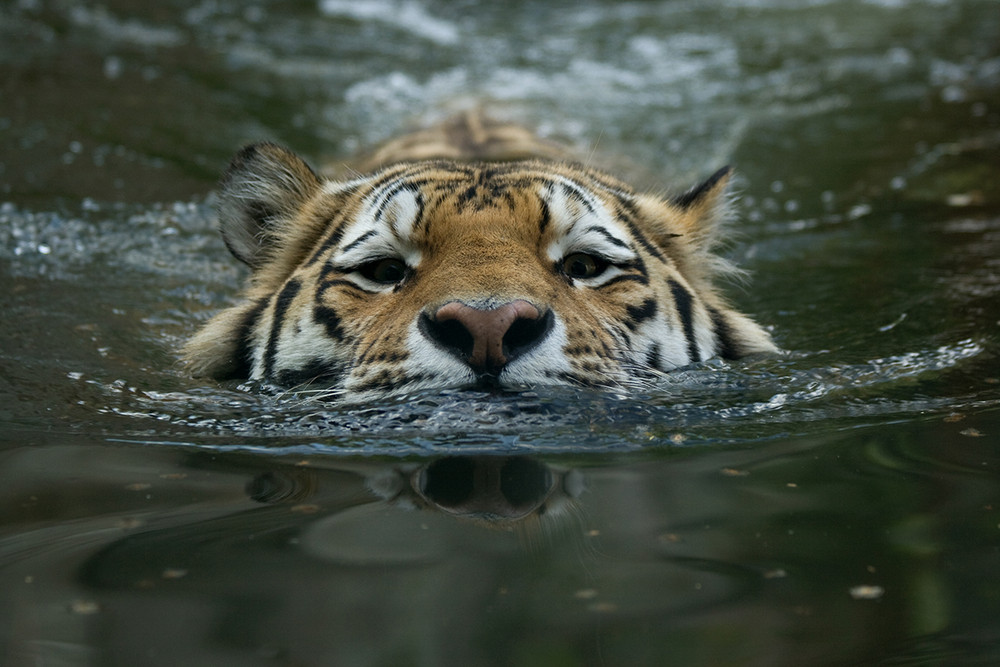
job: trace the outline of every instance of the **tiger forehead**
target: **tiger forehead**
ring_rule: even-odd
[[[419,165],[405,165],[387,169],[374,177],[369,195],[370,200],[379,200],[404,190],[420,191],[429,196],[451,198],[458,207],[486,207],[500,203],[508,195],[520,192],[537,192],[541,190],[562,190],[582,199],[600,198],[602,194],[631,197],[633,193],[627,187],[593,171],[568,165],[537,165],[533,163],[489,163],[470,165],[456,163],[438,162],[423,170]]]
[[[563,232],[589,216],[618,229],[619,235],[628,236],[614,221],[621,209],[628,206],[633,196],[626,186],[589,171],[566,165],[546,165],[541,169],[533,163],[496,163],[472,165],[440,162],[418,169],[411,165],[391,167],[376,175],[362,194],[363,200],[360,213],[347,223],[348,230],[342,237],[341,249],[351,248],[352,244],[389,232],[397,238],[470,230],[480,225],[461,225],[447,232],[430,224],[431,220],[464,220],[469,223],[492,218],[491,231],[497,232],[506,227],[511,232],[521,223],[532,223],[534,230],[545,233],[551,222],[555,232]]]

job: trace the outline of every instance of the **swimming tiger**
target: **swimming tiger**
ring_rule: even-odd
[[[361,171],[345,178],[322,178],[297,155],[273,143],[250,144],[234,157],[219,187],[219,220],[224,243],[236,258],[250,267],[251,276],[239,302],[208,321],[183,348],[183,359],[194,374],[222,379],[248,379],[287,388],[318,386],[349,396],[398,394],[425,389],[465,387],[519,388],[558,384],[613,388],[637,386],[645,379],[715,357],[733,359],[776,350],[769,334],[750,318],[731,308],[714,283],[735,269],[715,253],[722,225],[731,216],[727,191],[730,168],[721,169],[699,185],[671,197],[640,193],[607,173],[564,159],[565,150],[517,126],[470,113],[386,144]]]

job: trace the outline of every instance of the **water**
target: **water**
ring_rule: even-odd
[[[995,1],[510,2],[395,1],[88,3],[24,0],[0,5],[0,477],[0,662],[7,664],[991,664],[999,660],[1000,427],[1000,12]],[[542,388],[525,393],[442,392],[366,405],[332,405],[244,386],[192,380],[178,367],[176,349],[210,314],[230,303],[244,276],[215,234],[211,189],[231,154],[247,140],[277,139],[321,164],[340,165],[374,142],[477,104],[567,142],[641,186],[677,192],[727,162],[739,173],[741,224],[728,254],[753,276],[729,291],[740,307],[771,326],[782,356],[737,363],[710,362],[675,374],[643,395]]]

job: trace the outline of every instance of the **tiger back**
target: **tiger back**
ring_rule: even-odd
[[[433,128],[402,137],[377,151],[359,175],[338,179],[322,178],[295,154],[270,142],[248,146],[234,158],[220,186],[219,224],[228,249],[252,271],[239,303],[215,316],[187,343],[182,356],[193,373],[222,379],[247,378],[284,387],[323,386],[333,395],[374,396],[432,388],[472,386],[516,388],[561,384],[607,387],[639,386],[662,373],[715,357],[732,359],[776,349],[767,331],[724,301],[715,282],[734,269],[714,252],[729,213],[727,167],[692,189],[671,198],[639,193],[610,175],[566,160],[565,150],[518,127],[467,114]]]

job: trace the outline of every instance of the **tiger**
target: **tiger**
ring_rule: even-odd
[[[767,330],[727,302],[716,283],[740,271],[717,252],[732,212],[731,169],[724,166],[698,185],[671,195],[638,192],[614,176],[570,157],[571,151],[520,126],[469,113],[391,141],[346,175],[322,176],[291,150],[270,142],[253,143],[235,154],[216,191],[219,226],[226,248],[251,271],[237,302],[205,322],[180,353],[192,375],[224,380],[247,380],[292,391],[320,386],[327,396],[371,397],[460,388],[519,390],[555,385],[600,388],[646,387],[664,374],[715,358],[731,360],[778,350]]]

